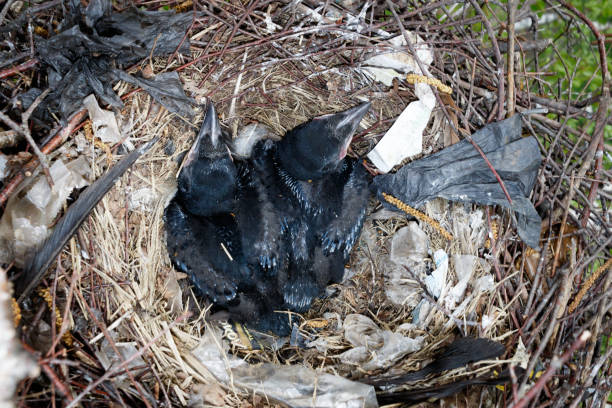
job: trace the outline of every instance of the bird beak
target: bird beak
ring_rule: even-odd
[[[216,147],[221,139],[221,130],[216,111],[212,102],[209,101],[207,109],[205,118],[198,136],[198,140],[199,139],[205,136],[203,135],[209,136],[212,143],[212,145]]]
[[[353,136],[358,126],[362,119],[369,110],[371,106],[370,101],[334,115],[337,121],[335,125],[335,136],[342,141],[342,148],[339,157],[341,159],[345,157]]]
[[[200,157],[209,157],[218,150],[225,152],[227,150],[224,146],[220,146],[221,138],[222,137],[221,130],[217,115],[213,103],[209,101],[205,117],[195,141],[186,156],[182,166],[185,167]]]

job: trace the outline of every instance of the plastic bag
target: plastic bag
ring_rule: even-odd
[[[164,74],[156,81],[144,82],[121,71],[125,76],[120,78],[113,70],[115,65],[125,67],[147,57],[168,55],[176,51],[189,53],[189,39],[186,34],[193,17],[191,13],[155,12],[130,9],[121,13],[113,13],[108,0],[92,0],[84,10],[79,2],[72,1],[69,5],[65,18],[60,27],[62,32],[47,39],[36,37],[36,51],[41,62],[48,67],[48,81],[52,92],[35,111],[34,115],[43,119],[47,118],[48,110],[55,112],[59,111],[64,119],[80,108],[83,98],[93,93],[104,102],[115,108],[120,108],[124,105],[111,87],[119,79],[130,79],[129,83],[136,83],[148,92],[170,111],[187,116],[193,114],[189,105],[194,102],[184,95],[180,81],[168,80],[172,76]],[[81,29],[87,25],[86,33]],[[31,99],[23,97],[24,102]]]
[[[528,196],[534,186],[541,159],[538,143],[534,137],[521,138],[521,115],[516,115],[503,121],[490,124],[473,134],[472,139],[483,151],[504,182],[512,201],[511,206],[498,182],[482,157],[466,139],[432,155],[405,165],[394,174],[386,174],[375,177],[372,186],[384,205],[390,208],[396,208],[384,200],[382,192],[391,194],[411,206],[418,207],[437,196],[453,201],[473,202],[488,205],[500,205],[513,211],[516,216],[518,234],[525,243],[533,248],[538,248],[541,225],[541,220]]]
[[[321,373],[303,366],[297,365],[280,366],[269,363],[257,365],[250,365],[241,359],[228,355],[224,349],[218,335],[209,329],[199,346],[192,353],[218,380],[226,384],[248,389],[250,393],[254,392],[264,394],[269,398],[296,408],[301,407],[376,408],[378,405],[375,392],[372,386],[351,381],[341,377],[325,373]]]
[[[10,198],[0,221],[0,261],[9,264],[13,259],[18,267],[23,266],[26,255],[49,235],[51,226],[71,193],[75,189],[81,188],[89,184],[87,177],[90,171],[86,158],[82,156],[66,164],[61,160],[56,160],[50,168],[50,172],[55,184],[53,188],[50,187],[45,177],[41,175],[36,178],[34,182]]]
[[[415,86],[415,93],[418,99],[409,104],[375,147],[367,156],[378,169],[385,173],[390,171],[394,166],[400,163],[405,159],[421,153],[423,132],[429,121],[433,109],[436,103],[435,97],[429,85],[418,82]],[[376,80],[383,83],[387,86],[391,86],[394,78],[402,78],[406,73],[413,72],[421,74],[429,74],[422,71],[413,56],[403,51],[393,51],[373,56],[364,61],[364,72]],[[415,44],[417,56],[426,70],[433,60],[433,53],[420,36],[411,32],[407,32],[412,44]],[[403,34],[386,41],[391,45],[398,48],[407,46]]]
[[[407,354],[420,350],[422,348],[425,337],[420,335],[414,338],[405,336],[399,333],[381,329],[369,318],[365,316],[357,314],[350,314],[345,318],[344,325],[344,332],[345,338],[355,347],[337,356],[345,363],[352,364],[357,364],[364,370],[374,370],[391,366]]]

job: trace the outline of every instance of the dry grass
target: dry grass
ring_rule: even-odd
[[[234,407],[270,406],[274,403],[217,381],[192,353],[211,323],[206,302],[194,296],[185,275],[174,271],[166,252],[162,213],[175,188],[175,179],[183,153],[189,149],[201,120],[202,111],[191,121],[168,113],[143,92],[129,97],[119,117],[125,135],[136,145],[160,135],[160,140],[110,191],[62,254],[61,261],[48,281],[57,283],[56,298],[61,311],[71,276],[80,277],[68,318],[79,345],[66,356],[94,375],[103,372],[98,361],[115,359],[118,365],[138,349],[143,355],[125,364],[132,368],[132,377],[120,373],[106,389],[107,395],[89,395],[92,401],[115,399],[119,389],[127,404],[152,400],[186,406],[199,393],[209,404]],[[364,76],[358,65],[382,40],[371,32],[353,41],[342,37],[347,32],[327,25],[314,34],[315,23],[301,15],[281,14],[277,22],[290,24],[279,38],[258,43],[257,37],[265,37],[264,15],[271,10],[260,7],[249,22],[234,34],[227,13],[217,12],[223,22],[215,28],[198,25],[189,33],[194,41],[191,57],[177,56],[169,66],[165,59],[142,62],[156,73],[179,69],[187,92],[200,101],[209,98],[215,103],[222,124],[234,137],[241,128],[252,122],[265,124],[279,135],[314,116],[339,111],[369,99],[373,106],[352,146],[352,155],[361,157],[370,150],[414,96],[413,86],[401,81],[388,89]],[[438,349],[460,333],[500,340],[508,347],[504,359],[450,372],[435,380],[441,382],[485,372],[519,356],[518,344],[526,343],[532,356],[542,346],[538,339],[549,316],[544,312],[533,326],[522,326],[546,296],[548,288],[539,289],[543,267],[524,273],[527,248],[518,243],[507,213],[500,211],[491,215],[482,207],[435,200],[420,209],[455,237],[449,243],[433,227],[421,222],[432,252],[443,248],[450,256],[468,254],[484,259],[472,279],[494,274],[494,290],[477,292],[470,285],[462,311],[451,318],[452,310],[432,308],[425,324],[411,326],[404,332],[412,336],[425,335],[425,346],[388,370],[391,374],[421,368]],[[389,256],[393,235],[408,223],[404,216],[380,217],[380,202],[370,201],[366,226],[349,265],[353,275],[343,283],[331,287],[335,294],[317,301],[305,316],[295,316],[303,335],[326,342],[326,351],[285,345],[278,350],[240,351],[236,354],[254,363],[298,364],[356,380],[368,374],[358,367],[342,363],[337,356],[351,346],[333,322],[355,312],[369,317],[384,329],[394,330],[413,320],[414,305],[422,298],[416,276],[404,278],[408,289],[404,303],[392,303],[385,291],[394,268]],[[460,47],[467,54],[478,34],[457,29],[465,42],[424,32],[437,53],[432,74],[455,89],[454,102],[445,104],[451,119],[463,132],[481,127],[489,115],[493,119],[498,108],[487,94],[495,95],[493,66],[478,66],[479,84],[473,85],[476,69],[463,59],[461,69],[449,47]],[[592,327],[603,314],[593,312],[606,306],[604,300],[591,297],[580,320],[564,323],[551,351],[563,350],[579,328]],[[441,110],[436,109],[424,136],[424,155],[440,149],[451,130]],[[96,146],[92,158],[93,178],[107,168],[105,149]],[[533,201],[546,195],[546,183],[556,179],[556,167],[543,173]],[[585,244],[583,259],[597,256],[601,242]],[[244,11],[239,1],[223,5],[225,12],[242,15]],[[502,400],[495,390],[482,389],[479,398]],[[458,404],[474,403],[474,396],[463,395],[449,400]],[[479,227],[469,228],[470,215],[480,220]],[[121,95],[132,89],[122,83],[116,87]],[[448,282],[457,282],[451,261]],[[495,218],[497,235],[493,237],[490,218]],[[390,23],[386,28],[398,34],[399,28]],[[189,61],[204,56],[197,64],[183,66]],[[538,127],[555,127],[542,119]],[[485,247],[485,239],[492,238],[492,247]],[[609,278],[598,287],[609,287]],[[564,195],[561,186],[555,194]],[[464,79],[452,77],[454,71]],[[120,156],[115,149],[113,161]]]

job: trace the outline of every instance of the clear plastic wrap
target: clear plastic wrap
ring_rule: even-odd
[[[193,352],[197,359],[221,382],[227,385],[246,389],[251,393],[263,394],[272,400],[278,401],[295,408],[301,407],[374,408],[378,407],[374,387],[369,385],[354,382],[338,376],[319,372],[300,365],[293,365],[281,366],[269,363],[257,365],[251,365],[240,359],[227,354],[224,344],[219,335],[210,328],[200,344]]]

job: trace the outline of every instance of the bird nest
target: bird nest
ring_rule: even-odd
[[[292,315],[300,341],[272,339],[264,349],[234,349],[233,354],[254,364],[298,365],[355,380],[380,372],[401,373],[419,369],[440,347],[459,335],[491,338],[503,343],[507,351],[500,360],[484,362],[427,381],[431,387],[512,361],[533,373],[557,375],[547,382],[523,377],[506,389],[483,388],[448,398],[453,404],[473,406],[481,401],[493,401],[496,405],[537,406],[547,398],[559,407],[587,397],[599,402],[611,384],[603,371],[610,364],[609,261],[611,244],[609,202],[609,146],[604,147],[604,134],[611,134],[608,115],[610,76],[604,64],[592,75],[602,87],[554,97],[545,71],[559,55],[547,52],[567,44],[537,37],[534,20],[519,32],[514,23],[533,17],[532,10],[494,3],[457,5],[443,1],[391,10],[390,4],[361,5],[351,1],[319,3],[307,1],[286,3],[229,1],[213,5],[167,4],[201,12],[190,27],[191,55],[147,59],[131,70],[152,73],[178,71],[187,94],[199,101],[214,101],[221,123],[234,138],[250,123],[264,124],[277,136],[314,116],[339,111],[367,100],[373,104],[356,135],[348,155],[361,158],[372,149],[409,103],[417,99],[413,85],[400,76],[388,87],[365,74],[363,63],[369,56],[390,50],[386,40],[408,30],[418,34],[435,55],[429,73],[453,89],[450,96],[441,93],[423,137],[423,152],[411,161],[437,151],[494,120],[537,107],[547,107],[549,114],[537,113],[526,119],[523,133],[537,136],[544,159],[531,199],[543,219],[540,253],[519,241],[508,210],[436,200],[419,209],[453,235],[451,242],[426,220],[416,219],[428,242],[429,254],[443,249],[449,258],[467,254],[478,258],[459,311],[426,296],[421,279],[437,267],[426,256],[422,275],[398,271],[392,244],[397,232],[415,222],[415,218],[385,210],[372,197],[362,235],[351,257],[344,281],[330,287],[305,315]],[[209,303],[195,295],[186,275],[173,270],[166,251],[162,212],[174,192],[181,159],[195,138],[203,112],[191,120],[169,113],[145,93],[121,82],[115,89],[125,100],[125,107],[117,116],[124,136],[136,145],[159,136],[159,141],[116,183],[70,242],[43,283],[22,320],[25,341],[44,355],[38,359],[47,376],[21,383],[18,397],[28,405],[56,398],[93,403],[113,401],[130,405],[274,406],[267,397],[217,380],[194,351],[209,332],[217,332],[220,323],[209,312]],[[342,323],[354,313],[370,318],[379,329],[423,339],[421,347],[387,367],[367,370],[341,356],[352,347]],[[119,149],[94,142],[89,125],[72,132],[59,154],[83,142],[89,147],[81,152],[91,165],[94,180],[123,155]],[[579,12],[564,3],[539,14],[555,13],[583,30],[595,27]],[[450,262],[446,284],[452,287],[459,281],[454,262]],[[417,308],[423,298],[433,307],[420,322]],[[474,282],[492,276],[492,287],[480,291]],[[570,83],[576,72],[570,67],[559,79]],[[35,21],[52,21],[53,15],[42,10]],[[561,365],[554,366],[554,357],[572,351]],[[56,338],[65,319],[69,330],[61,340]],[[603,45],[593,53],[605,60]],[[587,330],[591,336],[585,343],[580,339]]]

